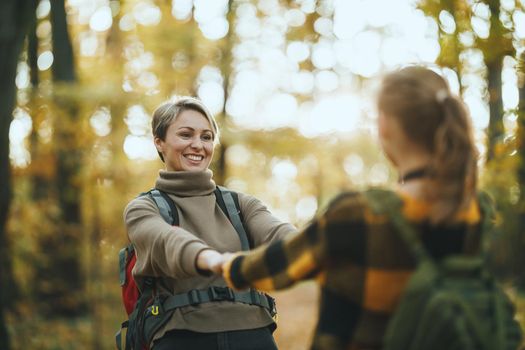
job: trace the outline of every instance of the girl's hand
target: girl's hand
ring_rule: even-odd
[[[232,261],[237,257],[243,254],[243,252],[231,253],[226,253],[222,254],[223,260],[223,264],[221,268],[222,269],[223,277],[225,280],[228,286],[233,289],[238,290],[233,284],[230,277],[230,273]]]
[[[228,252],[222,254],[223,259],[223,263],[224,263],[236,256],[237,256],[237,254]]]

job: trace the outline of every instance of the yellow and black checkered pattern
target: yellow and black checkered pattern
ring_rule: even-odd
[[[224,275],[230,286],[239,289],[250,286],[265,291],[285,288],[301,280],[316,278],[321,288],[319,319],[312,349],[379,349],[388,320],[395,309],[407,282],[415,268],[415,260],[387,216],[375,214],[371,209],[364,194],[353,192],[340,195],[329,205],[327,210],[312,221],[307,227],[287,239],[236,257],[225,268]],[[453,224],[440,227],[430,225],[428,218],[431,207],[426,203],[398,193],[403,203],[401,212],[416,228],[427,250],[434,258],[439,259],[447,255],[461,253],[471,254],[479,252],[481,242],[480,209],[474,200],[468,208],[458,213]]]

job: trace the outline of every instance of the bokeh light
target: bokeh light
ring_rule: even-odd
[[[103,137],[109,135],[111,131],[111,116],[108,108],[103,107],[94,112],[89,120],[90,124],[97,136]]]
[[[98,32],[102,32],[107,30],[111,27],[112,23],[112,12],[110,6],[102,6],[95,11],[90,20],[89,25],[91,29]]]
[[[153,26],[159,23],[162,15],[160,9],[151,1],[146,1],[144,0],[139,2],[134,6],[133,11],[133,16],[136,22],[144,26]]]
[[[49,15],[51,8],[51,4],[49,0],[42,0],[40,1],[39,2],[36,11],[36,15],[38,19],[42,19],[47,17]]]
[[[193,6],[193,0],[172,0],[172,16],[178,20],[186,20],[190,18],[192,14]]]
[[[27,148],[24,143],[32,129],[32,119],[28,112],[21,108],[16,108],[13,112],[13,120],[10,125],[9,132],[9,144],[10,142],[9,155],[10,159],[13,165],[17,167],[24,167],[28,165],[31,159],[31,156]]]
[[[45,51],[38,56],[37,63],[39,70],[44,71],[48,69],[52,66],[54,59],[53,53],[50,51]]]

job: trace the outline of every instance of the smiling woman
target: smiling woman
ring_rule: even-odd
[[[153,114],[152,126],[155,148],[166,166],[159,173],[154,190],[131,201],[126,208],[124,215],[129,237],[136,252],[136,262],[133,269],[133,277],[142,290],[152,283],[155,297],[144,292],[145,298],[135,302],[138,309],[142,304],[141,300],[162,300],[162,324],[154,328],[145,325],[142,330],[135,326],[130,331],[134,336],[145,337],[144,343],[157,350],[178,348],[189,349],[204,349],[217,348],[218,344],[230,343],[231,349],[272,350],[277,349],[271,332],[275,329],[273,299],[255,290],[236,292],[228,288],[222,276],[211,276],[211,271],[217,272],[223,261],[223,252],[252,248],[280,239],[296,229],[291,225],[281,222],[269,212],[259,200],[251,196],[217,187],[213,179],[213,173],[208,168],[213,156],[215,146],[219,141],[219,129],[212,114],[200,100],[189,97],[183,97],[163,104]],[[150,317],[143,307],[134,313],[138,317]],[[169,206],[169,221],[159,212]],[[159,196],[163,198],[159,206]]]

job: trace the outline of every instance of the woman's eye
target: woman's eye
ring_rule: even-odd
[[[179,136],[183,138],[190,138],[191,136],[191,134],[189,133],[180,133]]]
[[[209,134],[206,134],[202,136],[202,139],[206,141],[211,141],[213,140],[213,136]]]

